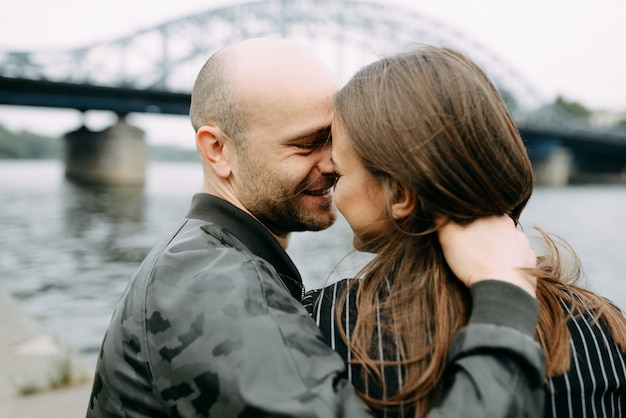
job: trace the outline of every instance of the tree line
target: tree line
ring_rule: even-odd
[[[38,135],[27,131],[13,132],[0,124],[0,159],[54,159],[62,157],[63,145],[61,138],[57,138]]]
[[[43,136],[26,131],[14,132],[1,125],[0,126],[0,160],[5,159],[58,159],[62,158],[64,150],[63,138],[57,137]],[[199,161],[196,150],[182,147],[167,145],[153,145],[147,144],[148,159],[152,161]]]

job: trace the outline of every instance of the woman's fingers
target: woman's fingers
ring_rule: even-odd
[[[536,268],[536,257],[525,234],[517,230],[513,220],[506,215],[481,218],[469,224],[463,226],[452,222],[443,223],[438,232],[439,239],[446,261],[453,272],[468,288],[480,280],[493,279],[505,281],[519,286],[535,296],[536,278],[526,273],[523,268]]]

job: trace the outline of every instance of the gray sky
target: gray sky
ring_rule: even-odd
[[[571,100],[578,101],[595,110],[626,111],[626,0],[531,0],[511,2],[502,0],[377,0],[384,4],[396,4],[411,8],[422,15],[457,29],[491,50],[527,81],[548,101],[560,94]],[[85,45],[95,41],[107,41],[166,21],[241,1],[207,0],[179,0],[168,2],[141,0],[12,0],[0,14],[0,50],[68,49]],[[56,134],[75,128],[80,118],[76,112],[0,107],[0,123],[14,129],[25,129],[46,134]],[[184,117],[134,116],[134,121],[147,131],[148,140],[152,142],[180,142],[170,137],[177,129],[179,137],[188,137],[191,129]],[[109,115],[89,115],[89,125],[107,125]],[[167,124],[167,138],[159,134]]]

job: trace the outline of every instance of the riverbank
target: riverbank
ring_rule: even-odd
[[[41,326],[38,322],[24,312],[16,300],[0,291],[0,417],[33,418],[63,418],[84,417],[91,388],[93,371],[83,357],[54,340]]]

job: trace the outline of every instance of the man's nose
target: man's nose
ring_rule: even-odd
[[[320,152],[318,166],[321,173],[324,174],[334,173],[334,170],[331,159],[331,145],[329,144],[323,148]]]

